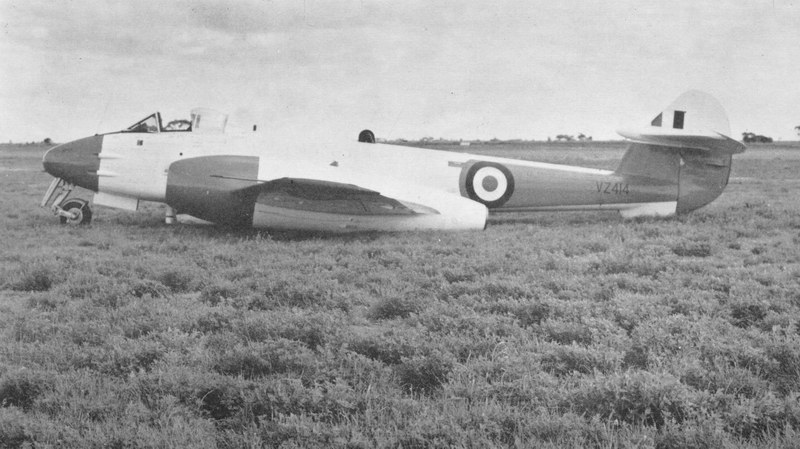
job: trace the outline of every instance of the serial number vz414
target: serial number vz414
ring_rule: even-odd
[[[598,193],[617,195],[628,195],[630,192],[628,183],[607,182],[598,181],[596,184],[596,188]]]

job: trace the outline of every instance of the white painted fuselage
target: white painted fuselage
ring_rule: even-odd
[[[296,229],[335,230],[482,229],[489,210],[501,212],[556,210],[616,210],[626,217],[671,215],[690,211],[708,204],[721,194],[727,184],[732,156],[745,150],[744,146],[730,138],[727,120],[720,105],[709,95],[692,90],[682,95],[644,127],[622,132],[631,142],[617,169],[612,171],[412,147],[338,140],[320,140],[258,132],[225,133],[227,115],[193,110],[190,131],[171,131],[161,127],[158,112],[123,131],[81,139],[51,149],[42,160],[46,170],[60,180],[95,191],[95,204],[135,210],[140,200],[161,202],[187,214],[220,223]],[[75,216],[61,211],[63,218]]]
[[[631,194],[630,185],[627,192],[620,190],[622,185],[612,171],[402,146],[353,142],[302,142],[269,138],[256,133],[234,134],[195,134],[188,132],[158,133],[117,133],[104,136],[98,173],[98,190],[104,194],[135,198],[148,201],[164,202],[169,168],[172,163],[180,160],[221,154],[258,157],[258,180],[263,182],[283,178],[315,179],[346,183],[383,192],[417,188],[464,196],[463,175],[465,165],[475,161],[494,163],[525,170],[533,176],[515,180],[517,193],[511,202],[495,209],[509,211],[602,209],[631,210],[646,206],[660,214],[674,213],[676,197],[669,201],[648,202]],[[604,193],[607,186],[618,184],[616,192]],[[530,195],[521,195],[524,191],[537,192]]]

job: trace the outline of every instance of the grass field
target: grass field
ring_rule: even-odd
[[[800,144],[755,145],[736,157],[729,187],[716,202],[689,215],[672,218],[624,220],[614,213],[513,214],[492,217],[486,232],[436,232],[332,236],[231,230],[209,226],[163,225],[163,206],[149,204],[137,214],[98,207],[91,227],[63,227],[38,204],[51,178],[41,171],[42,146],[0,146],[0,242],[0,447],[345,447],[349,448],[510,447],[646,447],[675,448],[798,447],[800,432]],[[469,146],[471,152],[613,169],[625,150],[622,143]]]

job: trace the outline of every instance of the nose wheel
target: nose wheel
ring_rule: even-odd
[[[52,182],[45,195],[41,203],[41,207],[50,207],[54,214],[58,216],[61,224],[78,225],[86,225],[90,223],[92,218],[92,212],[90,207],[88,201],[76,198],[66,199],[74,186],[59,178]]]
[[[78,225],[86,225],[90,223],[92,218],[92,211],[87,201],[78,199],[71,199],[61,205],[61,210],[59,214],[59,219],[61,224]]]

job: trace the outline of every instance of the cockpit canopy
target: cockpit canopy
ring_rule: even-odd
[[[211,109],[201,108],[196,108],[191,111],[191,120],[181,119],[173,120],[169,122],[164,126],[159,112],[152,114],[123,130],[124,133],[148,133],[171,132],[191,132],[214,133],[224,133],[228,118],[227,115]]]
[[[160,113],[156,112],[139,121],[125,129],[123,132],[136,133],[156,133],[161,132],[162,128],[161,123],[162,125]]]

